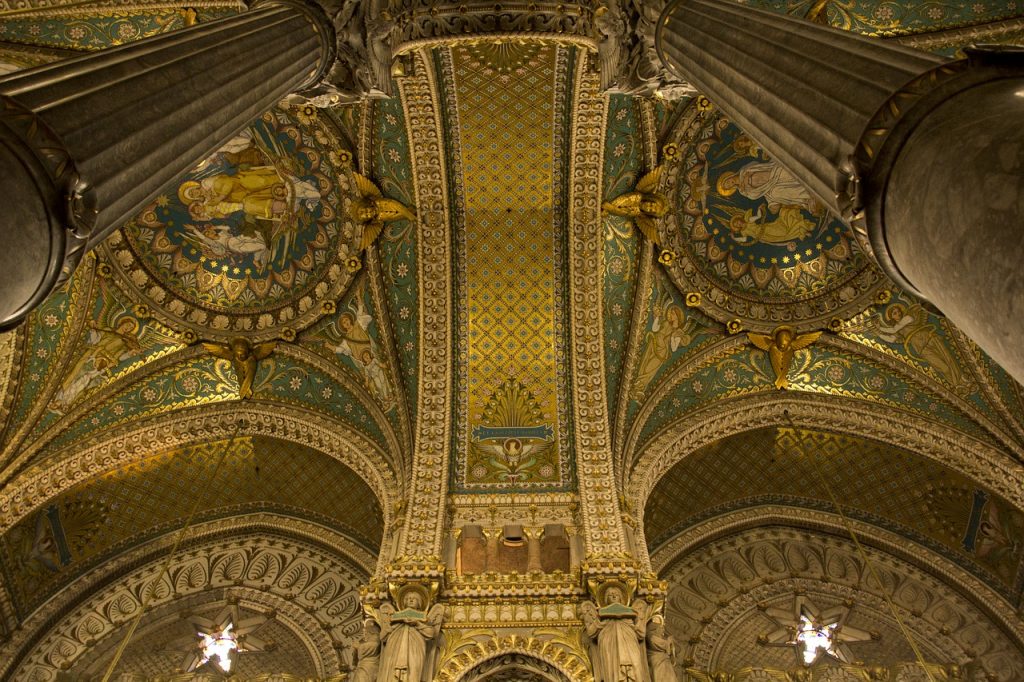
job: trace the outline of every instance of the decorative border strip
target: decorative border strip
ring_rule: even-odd
[[[421,283],[419,345],[421,353],[412,474],[407,497],[406,520],[399,547],[400,561],[408,563],[440,561],[444,525],[452,406],[452,264],[448,197],[438,90],[429,54],[419,51],[413,55],[413,75],[397,79],[410,136],[417,143],[410,148],[416,203],[420,218],[418,248],[419,279]]]
[[[571,373],[575,397],[574,405],[576,450],[581,506],[582,531],[588,560],[609,558],[615,561],[627,560],[625,536],[613,471],[603,351],[603,290],[601,281],[603,240],[600,206],[604,135],[607,115],[607,97],[600,93],[600,75],[590,68],[590,57],[581,55],[577,67],[576,81],[578,94],[574,101],[570,175],[570,246],[569,250],[571,323]]]

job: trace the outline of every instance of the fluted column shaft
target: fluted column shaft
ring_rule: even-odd
[[[656,46],[665,65],[699,89],[834,212],[852,224],[863,247],[895,282],[932,302],[1019,381],[1024,379],[1024,196],[1024,55],[1012,49],[980,50],[958,63],[905,47],[722,0],[674,0],[660,18]]]
[[[658,52],[668,67],[691,82],[836,213],[843,213],[836,200],[837,169],[849,168],[851,156],[869,120],[894,92],[916,76],[947,60],[927,53],[722,0],[680,0],[669,5],[662,17],[657,36]]]
[[[0,329],[15,325],[76,267],[83,253],[140,210],[163,189],[289,93],[318,82],[334,60],[334,31],[320,9],[297,2],[267,2],[248,12],[89,55],[20,72],[0,80],[0,192],[14,203],[0,215],[0,235],[5,247],[0,253]]]

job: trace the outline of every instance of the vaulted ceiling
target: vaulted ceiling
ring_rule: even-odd
[[[424,401],[423,364],[433,351],[435,320],[421,299],[433,282],[421,239],[425,226],[447,225],[452,254],[453,358],[446,377],[454,389],[449,490],[454,493],[574,493],[578,488],[568,343],[572,304],[569,296],[570,182],[567,173],[578,89],[594,79],[585,47],[565,41],[484,42],[424,50],[433,88],[336,108],[280,105],[200,164],[90,255],[73,278],[16,330],[0,336],[0,633],[25,679],[47,679],[56,670],[99,676],[137,603],[132,591],[169,556],[168,593],[142,621],[139,632],[170,643],[187,635],[175,613],[209,617],[230,602],[246,613],[280,613],[263,633],[280,647],[260,660],[283,672],[327,678],[344,667],[338,651],[356,635],[355,587],[374,573],[377,554],[392,555],[392,537],[413,484],[414,443]],[[668,612],[694,666],[733,669],[744,661],[730,652],[771,625],[757,601],[781,608],[801,589],[827,609],[839,601],[811,584],[840,564],[843,571],[862,559],[842,535],[833,494],[893,573],[977,625],[993,670],[1007,681],[1021,674],[1021,626],[999,619],[1020,606],[1024,549],[1024,398],[1018,385],[931,307],[901,291],[873,267],[848,230],[701,95],[672,101],[611,94],[604,109],[600,187],[606,203],[628,193],[654,168],[670,212],[652,241],[628,219],[605,212],[600,263],[601,341],[614,468],[624,507],[652,552],[653,567],[673,584]],[[197,9],[172,4],[90,7],[44,3],[0,18],[0,60],[13,70],[127,42],[234,13],[236,4],[213,1]],[[985,30],[991,40],[1012,41],[1022,30],[1016,2],[752,1],[746,3],[952,54]],[[413,107],[425,99],[441,112],[446,215],[438,219],[416,204],[425,191]],[[785,569],[760,558],[714,602],[699,602],[697,573],[746,542],[784,556]],[[365,177],[418,218],[391,221],[363,256],[357,214]],[[879,629],[878,660],[909,660],[878,593],[859,572],[847,587],[867,604],[860,627]],[[783,324],[820,337],[794,354],[783,391],[767,354],[753,340]],[[243,401],[243,379],[217,349],[239,335],[268,346]],[[933,584],[936,572],[893,549],[900,541],[947,562],[957,579]],[[131,655],[139,675],[177,664],[170,649]],[[834,550],[838,564],[799,563],[781,545]],[[176,532],[188,524],[200,532],[170,554]],[[921,638],[944,627],[937,618],[913,624]],[[737,519],[729,535],[702,530],[722,519]],[[952,660],[969,656],[971,644],[957,639]],[[744,601],[743,616],[724,614],[731,600]],[[758,664],[784,665],[764,651]]]

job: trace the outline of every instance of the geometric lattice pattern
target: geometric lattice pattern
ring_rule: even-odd
[[[556,274],[560,236],[556,233],[553,206],[555,137],[555,100],[558,48],[553,45],[527,44],[506,46],[496,54],[481,54],[482,48],[453,47],[458,131],[465,202],[463,297],[468,350],[465,369],[468,415],[468,438],[483,417],[484,407],[503,383],[513,378],[535,397],[553,441],[558,442],[558,391],[556,365],[556,328],[558,295]],[[491,483],[490,469],[466,444],[470,460],[466,468],[467,484]],[[529,479],[559,482],[557,455],[548,466],[533,470]]]
[[[20,612],[25,613],[90,566],[113,551],[179,527],[201,495],[194,522],[230,514],[257,511],[275,511],[312,519],[337,528],[375,553],[382,538],[382,514],[374,494],[357,474],[327,455],[303,446],[262,437],[234,439],[219,471],[215,467],[228,441],[210,442],[169,451],[77,485],[16,525],[0,540],[0,561]]]
[[[1001,590],[1013,587],[1022,557],[1021,516],[1002,500],[980,489],[966,477],[929,459],[877,441],[819,431],[768,428],[751,431],[718,441],[686,457],[661,479],[649,499],[644,516],[646,536],[652,552],[681,530],[716,513],[756,504],[791,504],[835,511],[829,493],[822,484],[823,477],[848,515],[916,534],[924,541],[941,547],[943,552],[974,562],[1002,583]],[[1000,544],[985,545],[985,532]]]

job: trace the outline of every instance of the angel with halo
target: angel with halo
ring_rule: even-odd
[[[409,584],[397,589],[395,599],[402,608],[398,611],[391,602],[383,602],[373,614],[379,625],[382,648],[380,658],[377,682],[430,682],[433,678],[438,649],[437,645],[444,616],[444,606],[440,604],[429,605],[429,592],[423,585]]]
[[[579,607],[579,614],[584,626],[584,631],[591,641],[590,653],[596,682],[651,682],[645,643],[648,617],[648,610],[643,599],[637,599],[627,606],[626,586],[617,581],[607,581],[596,589],[596,598],[601,607],[591,601],[582,602]]]

